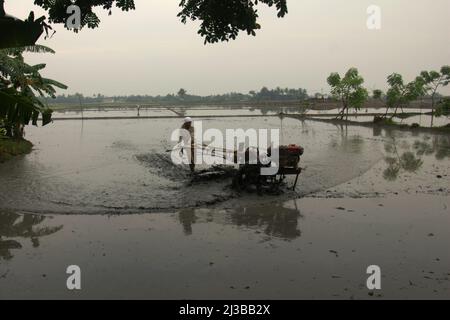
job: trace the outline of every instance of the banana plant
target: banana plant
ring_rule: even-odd
[[[23,56],[23,52],[46,53],[55,53],[52,49],[39,45],[16,48],[0,49],[0,117],[9,136],[21,137],[22,127],[32,122],[33,125],[37,125],[37,121],[40,115],[42,118],[42,125],[44,126],[51,122],[51,117],[52,111],[48,108],[46,108],[39,98],[48,96],[54,98],[56,93],[56,88],[67,89],[67,86],[57,81],[42,77],[40,71],[45,68],[45,64],[30,65],[25,62]]]

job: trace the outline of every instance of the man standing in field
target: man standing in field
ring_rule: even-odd
[[[195,143],[194,128],[192,124],[192,120],[190,117],[186,117],[182,126],[179,139],[179,143],[181,143],[181,141],[184,141],[185,147],[182,151],[183,153],[185,148],[186,150],[187,148],[187,155],[189,162],[190,169],[192,173],[195,171]],[[187,146],[190,142],[190,148],[185,146]]]

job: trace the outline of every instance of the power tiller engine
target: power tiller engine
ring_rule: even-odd
[[[248,148],[245,153],[245,161],[239,161],[236,151],[235,153],[235,163],[239,163],[239,169],[233,180],[233,187],[239,190],[245,190],[255,186],[260,195],[264,189],[266,189],[271,192],[279,192],[279,188],[287,176],[291,175],[295,176],[295,181],[292,189],[295,190],[302,168],[299,166],[300,162],[300,158],[304,152],[304,148],[295,144],[291,144],[286,146],[280,146],[278,149],[279,152],[278,169],[277,173],[270,175],[263,175],[261,169],[271,167],[271,163],[265,164],[260,163],[259,150]],[[267,157],[271,157],[272,153],[271,148],[268,148]]]

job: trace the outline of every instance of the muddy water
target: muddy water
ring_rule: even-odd
[[[19,210],[42,213],[118,213],[151,212],[203,206],[225,202],[229,199],[239,199],[236,205],[244,204],[248,201],[271,201],[295,197],[326,189],[349,180],[366,171],[382,158],[382,143],[374,139],[370,129],[342,128],[320,123],[302,122],[293,119],[263,118],[235,118],[218,121],[207,117],[203,121],[204,130],[214,127],[223,130],[230,128],[282,128],[282,143],[300,143],[306,150],[302,165],[306,168],[295,193],[287,190],[282,197],[257,197],[245,194],[236,194],[230,187],[230,179],[219,177],[215,180],[201,181],[192,181],[187,168],[174,165],[170,160],[169,150],[174,145],[170,140],[171,131],[180,126],[179,119],[92,121],[62,121],[43,128],[29,128],[27,136],[35,145],[34,151],[29,155],[0,166],[0,209]],[[204,166],[199,170],[209,170]],[[286,182],[292,184],[292,178]]]
[[[235,299],[297,299],[306,298],[355,299],[428,298],[448,299],[450,278],[449,231],[450,136],[351,126],[337,126],[320,122],[269,118],[204,119],[204,128],[281,128],[283,143],[298,143],[306,148],[301,164],[305,168],[296,191],[289,191],[290,179],[279,196],[235,192],[229,187],[233,167],[197,168],[208,173],[208,179],[191,177],[188,168],[173,165],[166,150],[171,148],[170,133],[180,125],[178,120],[61,121],[44,128],[30,128],[26,135],[36,146],[30,155],[2,164],[0,170],[0,299],[21,298],[76,298]],[[380,265],[383,275],[382,290],[374,294],[365,288],[366,268],[372,264]],[[83,276],[82,292],[69,292],[66,288],[66,267],[70,264],[80,265]]]
[[[187,167],[173,164],[168,151],[175,145],[170,140],[171,132],[180,125],[179,119],[137,119],[106,121],[60,121],[43,128],[28,128],[27,136],[35,145],[34,151],[28,155],[0,166],[0,209],[25,211],[39,213],[129,213],[171,211],[181,208],[193,208],[211,205],[225,207],[238,207],[253,203],[278,202],[323,191],[361,176],[375,165],[391,167],[391,172],[377,174],[389,183],[396,180],[388,175],[401,176],[403,161],[399,152],[406,148],[408,152],[406,161],[418,162],[405,170],[410,176],[420,175],[424,158],[428,168],[441,167],[441,176],[447,174],[449,150],[448,136],[401,133],[397,140],[393,139],[397,133],[352,126],[346,127],[310,121],[299,121],[295,119],[263,118],[235,118],[216,120],[208,117],[203,120],[203,129],[216,128],[220,130],[242,128],[270,129],[277,128],[281,130],[282,144],[295,143],[302,145],[306,150],[302,160],[303,172],[295,192],[290,190],[294,178],[288,178],[282,195],[261,197],[250,193],[237,193],[230,187],[233,167],[218,169],[202,165],[197,170],[212,173],[208,179],[192,178]],[[392,163],[384,165],[388,157]]]

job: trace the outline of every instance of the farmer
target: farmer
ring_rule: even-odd
[[[187,154],[190,164],[189,164],[191,172],[193,173],[195,169],[195,156],[194,158],[195,150],[194,132],[194,128],[192,125],[192,120],[190,117],[186,117],[183,124],[181,128],[182,129],[180,133],[179,142],[184,141],[185,145],[186,145],[190,142],[190,149],[188,146]],[[182,148],[182,152],[184,151]]]

